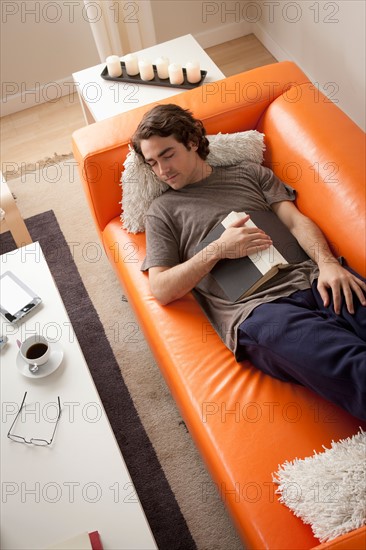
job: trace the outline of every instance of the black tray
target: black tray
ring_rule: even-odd
[[[147,81],[141,79],[140,74],[133,76],[127,74],[125,66],[125,62],[121,61],[122,75],[118,77],[110,77],[108,73],[107,66],[104,69],[101,74],[101,77],[106,80],[109,80],[119,82],[125,82],[142,84],[149,85],[161,86],[185,89],[192,89],[201,85],[203,82],[207,74],[207,71],[201,71],[201,79],[196,83],[192,83],[188,82],[185,68],[182,69],[183,71],[184,80],[182,84],[171,84],[169,78],[165,79],[159,78],[157,71],[156,65],[153,65],[154,75],[154,79]]]

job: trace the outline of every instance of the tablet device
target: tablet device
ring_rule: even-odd
[[[6,271],[0,278],[0,313],[8,322],[13,323],[17,322],[30,312],[42,302],[41,298],[10,271]]]

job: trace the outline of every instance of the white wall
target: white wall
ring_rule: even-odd
[[[243,1],[233,0],[219,1],[191,0],[152,0],[151,7],[157,42],[165,41],[190,32],[204,48],[224,42],[253,32],[277,60],[293,60],[322,91],[356,122],[363,130],[366,126],[365,96],[366,64],[365,55],[366,49],[365,36],[366,2],[362,0],[296,0],[252,0]]]
[[[88,20],[83,0],[1,0],[1,74],[2,82],[1,101],[1,117],[68,93],[72,90],[72,73],[97,64],[100,60]],[[193,34],[204,48],[251,33],[251,25],[240,17],[241,11],[247,0],[224,1],[182,0],[113,0],[108,7],[111,17],[117,24],[122,44],[123,53],[141,49],[189,33]]]
[[[157,43],[169,40],[181,35],[192,34],[204,49],[208,47],[243,36],[251,32],[251,25],[243,15],[248,0],[223,1],[189,0],[152,0],[151,4]]]
[[[267,48],[279,61],[290,60],[295,61],[314,83],[318,83],[320,89],[345,112],[364,130],[366,126],[365,97],[365,70],[366,66],[365,53],[366,49],[365,38],[365,2],[361,0],[338,0],[333,2],[326,0],[303,0],[295,2],[284,0],[270,1],[258,0],[252,3],[253,32]]]
[[[191,33],[204,48],[237,38],[253,32],[279,61],[289,59],[297,63],[313,82],[318,84],[360,127],[365,128],[365,4],[365,0],[225,0],[113,0],[113,10],[117,14],[124,54],[134,49],[131,44],[136,36],[136,50],[180,36]],[[67,93],[71,86],[72,73],[100,62],[85,10],[83,0],[1,0],[1,62],[2,94],[7,100],[2,106],[2,115],[29,107],[43,99],[52,99],[52,94]],[[28,91],[35,89],[35,93],[21,94],[22,89]]]
[[[86,17],[82,0],[67,2],[62,1],[56,2],[23,0],[11,1],[1,0],[1,56],[2,104],[1,115],[3,116],[64,95],[72,91],[72,73],[98,63],[99,59],[89,24]]]

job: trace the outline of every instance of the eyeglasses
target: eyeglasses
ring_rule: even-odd
[[[31,438],[30,440],[26,440],[23,436],[16,435],[11,433],[12,430],[24,406],[25,409],[25,401],[27,392],[25,392],[21,405],[17,414],[8,432],[7,437],[12,440],[19,443],[23,443],[36,445],[41,446],[46,446],[50,445],[53,441],[58,423],[61,415],[61,410],[60,397],[58,397],[58,413],[51,438],[49,441],[44,439],[36,438]]]

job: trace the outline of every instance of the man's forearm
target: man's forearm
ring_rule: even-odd
[[[313,261],[317,263],[320,269],[325,264],[333,263],[337,262],[322,232],[314,222],[313,222],[308,218],[304,217],[293,229],[292,232],[301,246]]]
[[[150,269],[150,284],[153,295],[164,305],[169,303],[182,297],[192,290],[211,270],[220,258],[217,254],[208,250],[210,247],[198,253],[188,260],[171,268],[165,269],[154,268]]]
[[[291,201],[282,201],[272,205],[272,208],[281,220],[288,228],[311,259],[317,263],[320,267],[325,264],[333,263],[337,262],[329,247],[324,235],[318,226],[309,218],[301,213]]]

